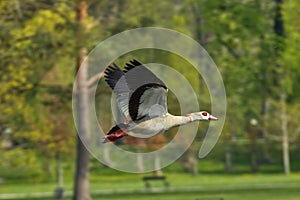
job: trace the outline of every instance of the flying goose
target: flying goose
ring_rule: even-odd
[[[166,85],[155,75],[141,63],[134,59],[127,63],[124,70],[121,70],[115,63],[107,67],[104,72],[104,78],[107,83],[112,89],[116,96],[117,106],[119,110],[125,117],[125,122],[115,125],[107,134],[104,138],[103,143],[110,142],[114,142],[123,137],[128,135],[141,138],[147,138],[158,134],[173,127],[186,124],[196,121],[218,120],[217,118],[205,111],[191,113],[184,116],[175,116],[169,113],[167,109],[167,94],[168,90]]]

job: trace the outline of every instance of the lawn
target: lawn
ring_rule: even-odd
[[[267,189],[245,190],[240,190],[234,191],[236,190],[225,191],[219,190],[221,191],[201,192],[178,192],[172,193],[152,194],[138,195],[134,194],[128,195],[117,195],[103,196],[92,198],[98,200],[102,199],[113,200],[121,199],[124,200],[136,200],[140,199],[147,200],[154,200],[152,199],[159,200],[266,200],[270,199],[275,200],[299,200],[300,196],[300,192],[299,188],[294,188],[290,189]]]
[[[300,199],[300,174],[293,174],[289,176],[285,176],[280,174],[251,174],[235,175],[213,174],[200,174],[196,177],[186,174],[165,174],[170,184],[170,188],[166,190],[161,182],[157,181],[152,184],[153,190],[146,190],[142,178],[145,175],[139,174],[123,174],[118,176],[116,175],[91,176],[91,189],[94,199],[120,199],[124,200],[137,199],[153,199],[157,200],[162,199],[191,199],[195,200],[216,199],[228,199],[232,200],[237,199],[256,199],[254,200],[278,199],[293,200]],[[46,194],[51,196],[56,187],[55,183],[50,183],[28,184],[18,183],[20,184],[5,184],[0,186],[0,198],[4,199],[3,194],[19,194],[23,193],[30,194],[47,192]],[[73,187],[71,181],[64,185],[68,195],[70,195]]]

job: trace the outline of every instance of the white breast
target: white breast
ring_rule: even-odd
[[[157,117],[137,124],[131,128],[127,131],[127,134],[134,137],[143,138],[148,138],[158,134],[164,131],[165,129],[166,124],[166,120],[165,117]]]

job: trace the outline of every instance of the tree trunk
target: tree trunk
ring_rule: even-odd
[[[63,171],[61,161],[60,153],[57,153],[56,158],[56,169],[57,181],[58,187],[56,189],[55,193],[56,199],[63,199],[64,197],[63,179]]]
[[[111,147],[110,149],[110,145],[104,145],[103,148],[103,157],[106,164],[105,166],[113,166],[114,164],[111,158],[110,151]],[[115,121],[113,116],[112,113],[110,118],[111,118],[110,122],[111,120],[111,123],[109,123],[111,127],[114,123],[115,125]],[[102,104],[103,103],[99,101],[100,104],[99,105],[100,108],[103,109],[101,106]],[[101,117],[99,114],[99,118]]]
[[[198,162],[196,161],[198,161],[196,157],[194,155],[192,158],[193,163],[192,161],[192,175],[194,176],[198,176]]]
[[[184,172],[190,173],[194,176],[197,176],[198,174],[198,166],[197,158],[196,158],[193,146],[194,144],[191,145],[191,146],[186,152],[182,158],[183,158],[182,163],[183,161],[183,168]]]
[[[111,160],[110,153],[110,146],[108,145],[104,145],[103,150],[103,157],[106,164],[110,166],[114,165],[113,161]]]
[[[56,165],[57,169],[56,167],[57,175],[57,179],[58,187],[61,187],[62,189],[63,185],[63,172],[61,162],[61,158],[59,152],[56,157],[57,167]]]
[[[268,131],[267,127],[268,117],[268,113],[269,107],[267,90],[265,84],[266,86],[265,82],[262,86],[263,87],[262,96],[261,114],[263,119],[262,120],[262,125],[261,129],[263,138],[263,143],[264,143],[262,147],[263,153],[263,163],[268,164],[272,163],[271,158],[269,151]]]
[[[137,161],[137,165],[139,172],[143,172],[145,168],[144,165],[143,154],[139,152],[141,152],[140,147],[136,147],[138,148]]]
[[[289,143],[287,125],[286,99],[286,92],[285,88],[284,81],[286,77],[285,73],[281,68],[281,72],[279,69],[278,76],[278,82],[280,85],[280,100],[281,110],[280,114],[281,118],[282,143],[282,144],[284,172],[287,176],[288,175],[290,174],[290,170],[289,149]],[[284,40],[285,32],[283,19],[282,12],[282,6],[283,0],[275,0],[275,8],[274,25],[273,30],[274,28],[274,32],[277,37],[276,39],[278,47],[275,52],[275,55],[278,60],[282,57],[282,53],[284,49]],[[278,68],[282,67],[279,63],[278,61],[277,66]]]
[[[76,103],[77,119],[78,130],[77,141],[77,154],[76,165],[75,178],[74,193],[73,200],[90,200],[91,198],[89,188],[89,154],[83,143],[83,140],[86,145],[89,144],[89,104],[88,106],[89,101],[88,88],[87,83],[88,69],[87,62],[83,62],[86,57],[87,53],[87,49],[84,45],[84,30],[85,32],[84,24],[86,19],[87,13],[87,4],[85,0],[80,0],[77,5],[77,20],[79,25],[77,38],[76,39],[79,48],[79,54],[77,60],[77,99]]]
[[[160,158],[158,154],[155,154],[154,163],[155,169],[156,169],[154,173],[155,173],[155,176],[162,176],[163,174],[162,170],[160,169],[161,167]]]
[[[254,173],[258,172],[259,168],[258,167],[257,157],[256,154],[256,150],[255,148],[251,150],[251,171]]]
[[[73,199],[76,200],[89,200],[91,199],[90,195],[89,186],[89,156],[88,152],[84,146],[78,135],[77,140],[77,158],[76,162],[75,181],[74,194]]]
[[[257,151],[256,153],[257,145],[257,131],[255,127],[254,127],[255,125],[250,122],[247,122],[247,125],[246,130],[249,136],[250,141],[249,145],[250,155],[250,162],[251,172],[255,173],[256,172],[260,169],[259,168],[257,160]]]
[[[287,126],[287,122],[286,103],[286,95],[284,91],[283,90],[280,97],[281,105],[281,122],[282,140],[283,158],[284,171],[285,175],[289,175],[290,173],[290,168],[289,149],[289,143]]]
[[[53,173],[52,175],[53,171],[53,168],[52,163],[50,159],[47,159],[44,164],[43,166],[44,172],[48,175],[46,176],[52,177]]]
[[[231,157],[232,159],[231,150],[231,146],[230,142],[225,142],[227,143],[225,149],[225,172],[227,173],[231,173],[233,171],[232,168],[232,161]]]

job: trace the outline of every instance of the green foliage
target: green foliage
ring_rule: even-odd
[[[270,134],[271,142],[274,146],[272,156],[276,164],[270,168],[278,172],[281,148],[277,138],[280,134],[280,111],[279,96],[282,89],[288,93],[288,129],[291,134],[292,156],[299,150],[299,105],[300,47],[299,11],[300,5],[298,1],[283,1],[282,10],[285,33],[284,37],[277,37],[273,30],[275,10],[273,0],[227,1],[179,0],[162,1],[158,0],[150,1],[134,0],[116,1],[105,0],[101,1],[89,1],[89,15],[86,21],[86,31],[80,35],[86,43],[89,50],[96,46],[101,40],[125,30],[139,27],[152,26],[171,28],[191,36],[202,44],[215,61],[223,77],[227,95],[228,110],[222,140],[229,141],[233,135],[242,140],[250,138],[247,126],[252,118],[258,119],[257,137],[266,137],[259,134],[264,123]],[[76,14],[75,1],[15,0],[17,1],[0,1],[0,79],[0,142],[4,143],[7,136],[11,143],[10,147],[1,147],[1,168],[6,170],[0,176],[7,177],[19,177],[19,174],[27,174],[31,177],[41,175],[42,167],[47,159],[40,161],[40,155],[53,159],[57,153],[73,158],[75,137],[70,104],[77,52],[79,44],[74,43],[78,29],[75,19]],[[186,77],[197,94],[201,107],[210,108],[209,94],[203,81],[191,66],[177,55],[159,50],[146,49],[131,52],[119,58],[116,63],[122,65],[129,59],[137,58],[143,62],[155,62],[165,64],[172,67]],[[250,159],[249,144],[233,145],[233,161],[239,169],[246,171]],[[104,122],[105,129],[109,129],[111,122],[110,108],[105,104],[111,100],[106,96],[104,89],[96,99],[99,104],[95,106],[105,113],[97,113]],[[208,159],[209,163],[204,164],[203,172],[208,173],[211,166],[217,166],[216,170],[221,173],[225,146],[218,146]],[[178,102],[175,96],[171,93],[168,100],[170,112],[180,115]],[[269,103],[268,118],[262,117],[264,100]],[[177,163],[165,171],[181,171],[181,164]],[[92,172],[96,176],[99,165],[92,163]],[[101,175],[117,172],[101,168]],[[258,152],[262,152],[263,143],[256,146]],[[8,137],[4,132],[8,127],[12,132]],[[207,126],[201,126],[199,133],[206,131]],[[298,166],[293,164],[294,170],[299,170]],[[269,171],[268,167],[263,166],[263,170]],[[278,48],[283,52],[278,56]]]
[[[1,150],[0,167],[0,177],[4,178],[4,179],[6,183],[15,182],[19,182],[20,180],[34,182],[40,182],[45,180],[42,175],[41,164],[39,160],[38,159],[36,152],[32,150],[25,150],[21,148],[15,148],[15,149],[8,151]]]
[[[300,40],[300,30],[296,19],[300,19],[299,5],[300,5],[298,1],[286,1],[283,7],[283,16],[285,23],[286,38],[285,43],[286,46],[283,57],[283,64],[285,69],[286,77],[284,83],[289,93],[292,93],[292,97],[299,97],[299,84],[294,80],[299,80],[300,69],[299,65],[300,61],[298,54],[300,50],[299,44]]]
[[[41,165],[31,164],[37,160],[32,161],[29,158],[35,159],[37,155],[42,154],[51,158],[57,153],[70,153],[74,152],[73,148],[72,129],[70,125],[71,119],[69,100],[69,96],[65,96],[65,91],[57,92],[52,92],[53,85],[59,89],[68,90],[69,84],[72,83],[74,67],[71,67],[65,64],[74,64],[68,60],[74,55],[74,43],[71,39],[74,35],[74,30],[69,29],[71,26],[70,21],[74,20],[75,12],[62,1],[51,5],[44,4],[42,1],[1,1],[0,7],[1,21],[1,32],[0,39],[1,43],[0,88],[0,126],[11,129],[11,133],[8,139],[10,143],[3,152],[4,159],[1,163],[1,168],[6,168],[9,173],[22,175],[22,173],[29,174],[29,170],[35,173],[36,169],[41,170]],[[17,165],[22,169],[10,167],[5,166],[23,161],[28,164],[27,168],[22,165]],[[55,75],[49,76],[54,69],[58,68]],[[56,82],[61,75],[61,82]],[[69,73],[63,76],[64,71]],[[23,154],[21,159],[18,155]],[[35,170],[32,165],[36,165]],[[67,14],[68,19],[64,18]],[[50,9],[52,5],[54,9]],[[21,173],[13,173],[18,171]],[[50,83],[52,80],[54,84]]]

